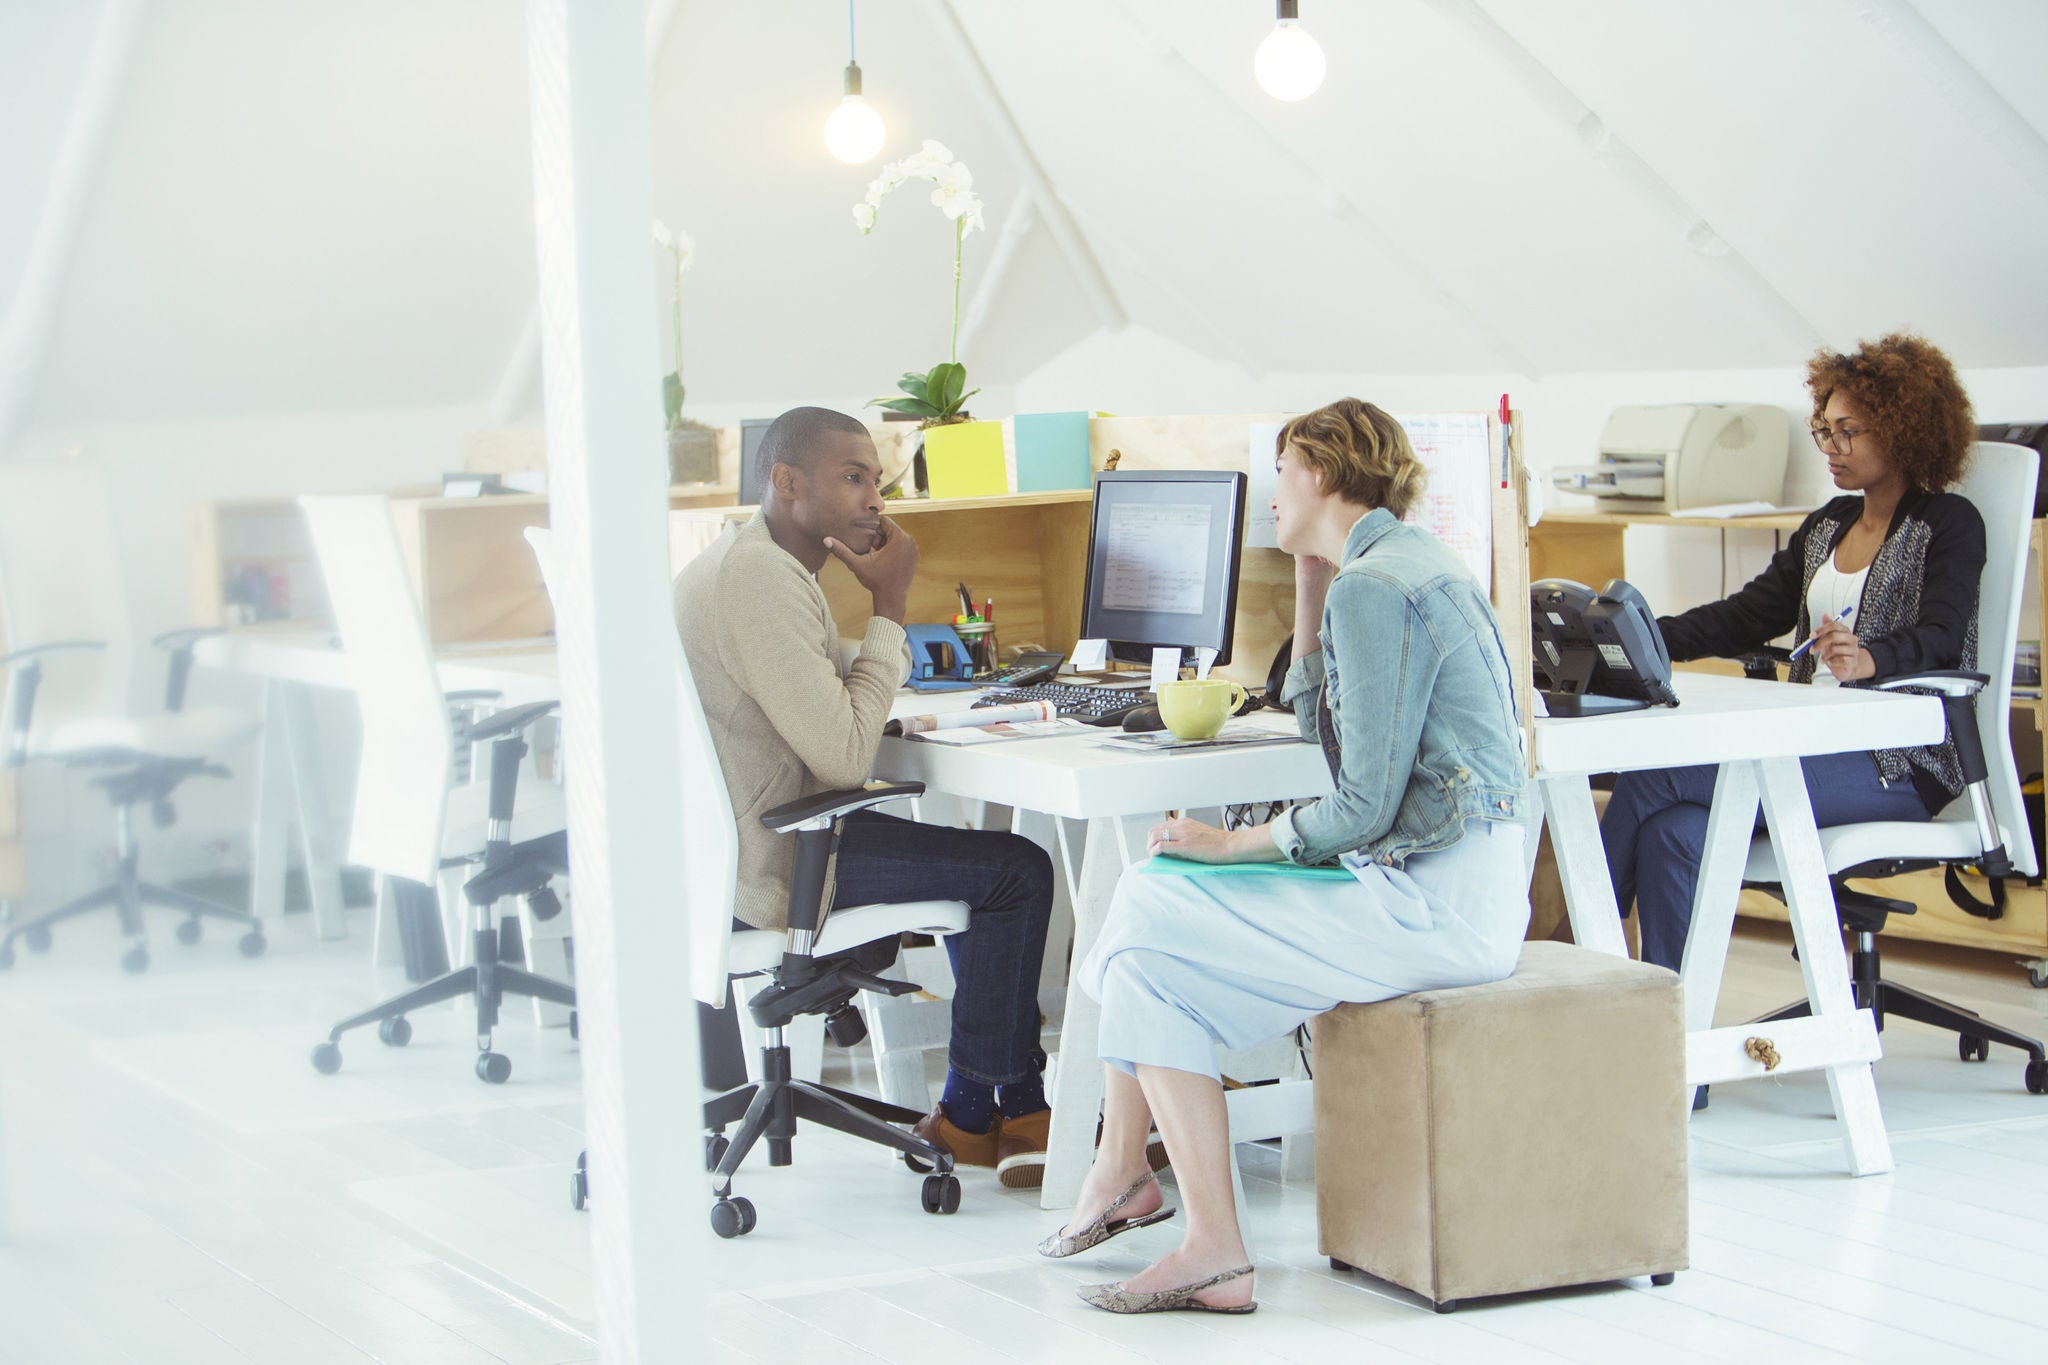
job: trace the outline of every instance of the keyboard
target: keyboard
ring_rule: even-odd
[[[1059,716],[1103,723],[1119,720],[1127,712],[1142,705],[1156,704],[1153,692],[1134,689],[1059,683],[1040,683],[1022,687],[989,689],[973,704],[978,708],[1027,702],[1047,702],[1054,705]]]

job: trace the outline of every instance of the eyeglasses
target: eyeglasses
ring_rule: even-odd
[[[1833,449],[1845,455],[1849,453],[1854,438],[1867,433],[1866,429],[1838,426],[1831,429],[1825,425],[1811,425],[1809,431],[1815,446],[1824,453]]]

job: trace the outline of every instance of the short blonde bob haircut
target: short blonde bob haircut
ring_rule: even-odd
[[[1423,492],[1427,475],[1404,429],[1393,417],[1373,404],[1348,397],[1289,420],[1280,430],[1275,449],[1276,460],[1291,444],[1297,457],[1313,468],[1323,493],[1366,508],[1384,508],[1398,519],[1405,519]]]

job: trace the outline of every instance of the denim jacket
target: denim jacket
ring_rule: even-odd
[[[1359,520],[1346,538],[1343,563],[1329,590],[1319,635],[1322,649],[1293,663],[1282,696],[1293,704],[1304,739],[1320,743],[1331,763],[1335,792],[1283,815],[1272,825],[1275,842],[1292,862],[1314,865],[1353,851],[1375,862],[1397,865],[1410,855],[1450,848],[1473,819],[1524,821],[1526,766],[1505,650],[1491,606],[1460,559],[1429,533],[1378,508]]]

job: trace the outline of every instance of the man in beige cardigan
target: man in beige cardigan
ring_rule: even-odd
[[[916,544],[883,510],[880,463],[866,427],[855,418],[820,408],[797,408],[780,416],[765,433],[758,457],[767,474],[759,512],[726,532],[679,573],[674,585],[675,620],[700,694],[737,818],[739,838],[738,918],[759,928],[786,924],[792,857],[790,842],[761,827],[759,814],[812,792],[858,787],[869,777],[894,695],[911,663],[902,624],[918,557]],[[953,898],[971,906],[970,928],[945,939],[955,976],[948,1078],[942,1099],[915,1131],[947,1146],[961,1165],[994,1166],[1009,1187],[1040,1184],[1050,1114],[1042,1090],[1037,985],[1053,891],[1051,860],[1036,844],[1012,834],[924,825],[863,811],[845,819],[827,893],[832,907]],[[835,556],[872,595],[872,614],[851,664],[842,667],[837,629],[815,575]]]

